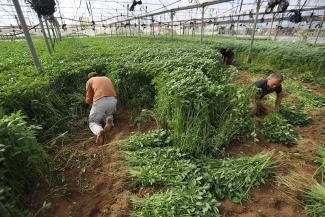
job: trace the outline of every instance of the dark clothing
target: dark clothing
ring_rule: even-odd
[[[227,48],[222,48],[218,51],[222,54],[223,58],[223,60],[224,64],[229,65],[235,64],[234,63],[234,56],[235,56],[233,51],[231,49]]]
[[[275,88],[273,89],[268,89],[267,86],[267,80],[263,79],[264,80],[259,80],[255,82],[255,84],[259,89],[260,99],[261,99],[266,95],[270,93],[275,92],[278,94],[280,94],[282,92],[282,88],[281,84]]]

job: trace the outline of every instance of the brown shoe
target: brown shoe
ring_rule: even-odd
[[[105,131],[103,130],[101,131],[100,131],[96,138],[96,144],[99,145],[103,145],[104,141]]]

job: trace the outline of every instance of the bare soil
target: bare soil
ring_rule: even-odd
[[[36,216],[41,217],[102,217],[107,216],[118,217],[129,216],[132,209],[129,198],[131,194],[137,194],[140,198],[157,190],[153,188],[141,188],[131,192],[128,180],[128,170],[124,160],[124,153],[120,151],[116,141],[128,137],[132,132],[139,131],[144,132],[157,127],[155,121],[152,120],[142,124],[140,128],[131,125],[127,111],[122,108],[118,108],[116,124],[106,144],[102,146],[96,146],[94,137],[86,126],[77,129],[73,140],[63,141],[61,145],[57,145],[57,151],[50,153],[50,159],[64,169],[60,171],[56,180],[47,180],[38,188],[33,207],[36,213],[44,201],[52,203],[52,207]],[[313,122],[310,126],[296,128],[304,136],[296,146],[291,147],[269,142],[263,139],[255,143],[249,140],[231,144],[227,147],[226,152],[229,156],[246,155],[253,155],[267,151],[273,151],[274,156],[281,156],[273,178],[267,181],[265,185],[251,190],[249,200],[240,204],[235,204],[228,200],[223,201],[220,207],[220,211],[223,216],[230,217],[301,217],[307,216],[299,201],[300,192],[288,187],[284,180],[290,180],[294,183],[295,174],[300,174],[307,183],[312,180],[312,176],[317,168],[313,160],[318,146],[325,143],[325,110],[320,109],[310,112]],[[240,74],[241,82],[247,85],[262,77],[258,75],[252,76],[242,70]],[[313,91],[324,93],[322,88],[312,87]]]
[[[130,124],[127,111],[123,108],[119,108],[116,117],[116,123],[105,145],[101,146],[96,146],[94,137],[85,125],[82,129],[78,129],[74,136],[75,140],[63,142],[54,153],[50,153],[51,160],[59,164],[60,167],[65,168],[58,175],[59,179],[65,179],[62,183],[58,182],[54,183],[48,180],[39,187],[36,194],[35,201],[33,205],[35,212],[41,207],[44,201],[51,203],[51,207],[38,215],[38,217],[102,217],[106,216],[115,217],[122,217],[130,215],[131,206],[129,198],[131,194],[128,179],[128,170],[124,160],[125,154],[119,150],[119,146],[115,141],[128,137],[132,132],[137,131],[145,132],[155,127],[155,123],[144,123],[140,128],[136,128]]]
[[[295,217],[297,216],[302,217],[307,216],[299,201],[301,194],[299,190],[303,188],[302,183],[313,183],[312,178],[318,166],[314,162],[315,154],[318,148],[321,144],[325,144],[325,109],[319,109],[309,112],[314,122],[306,127],[298,127],[297,129],[303,137],[296,146],[291,147],[287,147],[283,145],[269,142],[263,139],[258,142],[248,141],[230,144],[225,151],[231,156],[244,155],[253,155],[267,151],[272,151],[275,156],[281,156],[278,166],[275,171],[274,178],[268,181],[264,186],[254,189],[250,193],[250,199],[241,205],[235,204],[228,200],[223,201],[220,209],[222,214],[227,217]],[[256,80],[256,77],[252,77],[244,71],[241,71],[240,76],[245,85],[250,84]],[[312,87],[313,91],[322,92],[322,88]],[[303,180],[297,180],[297,173]],[[293,186],[288,186],[287,181]]]

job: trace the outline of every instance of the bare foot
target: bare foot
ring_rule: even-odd
[[[103,130],[101,131],[100,131],[96,138],[96,144],[99,145],[103,145],[104,141],[105,131]]]

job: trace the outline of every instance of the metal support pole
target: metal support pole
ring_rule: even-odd
[[[60,42],[62,39],[60,27],[60,25],[55,17],[55,22],[56,22],[55,24],[59,37]]]
[[[54,29],[57,36],[57,38],[60,42],[62,39],[61,38],[61,34],[59,28],[55,25],[54,24]]]
[[[47,20],[44,18],[46,26],[50,41],[52,46],[52,50],[54,50],[54,43],[51,36],[50,31]]]
[[[275,17],[275,15],[277,14],[273,13],[271,24],[271,25],[268,38],[270,41],[272,32],[273,29],[273,25]]]
[[[12,0],[16,10],[18,17],[20,21],[20,23],[23,29],[25,37],[29,47],[32,57],[36,70],[39,71],[41,70],[41,65],[36,52],[35,48],[33,44],[32,39],[29,33],[29,31],[24,18],[20,5],[18,0]]]
[[[190,33],[190,23],[187,27],[187,34],[189,37]]]
[[[256,14],[253,27],[251,38],[251,41],[248,55],[247,59],[247,63],[251,63],[252,57],[251,58],[252,52],[252,51],[254,40],[256,28],[256,25],[258,20],[259,12],[261,4],[261,0],[257,0],[256,13]]]
[[[215,19],[214,19],[212,32],[212,36],[214,36],[215,28]]]
[[[50,27],[52,31],[52,33],[54,37],[54,43],[58,42],[57,41],[57,37],[55,32],[54,29],[54,28],[51,22],[50,23]]]
[[[129,27],[128,25],[129,29],[129,36],[131,36],[131,23],[129,21]]]
[[[324,17],[323,15],[322,20],[318,29],[316,37],[314,43],[314,47],[316,44],[318,39],[321,32],[321,28],[324,22],[325,16],[325,10],[324,13]]]
[[[41,28],[41,29],[45,42],[47,48],[49,53],[51,54],[52,51],[50,46],[48,40],[45,30],[42,19],[40,16],[38,16]]]
[[[203,6],[202,9],[201,24],[201,30],[200,41],[202,44],[203,38],[204,24],[204,16],[205,6]]]
[[[141,32],[141,23],[139,18],[138,20],[138,32],[139,36]]]
[[[173,28],[174,23],[173,22],[174,17],[175,13],[174,11],[171,11],[171,22],[172,36],[172,41],[174,39]]]
[[[193,22],[192,27],[192,37],[194,37],[194,32],[195,24],[197,24]]]
[[[152,33],[155,38],[155,34],[154,23],[154,19],[152,15],[151,19],[152,25]]]

